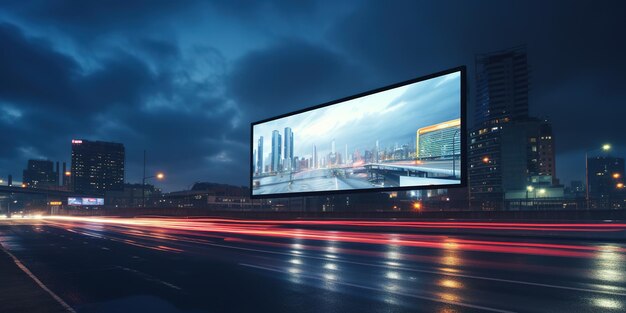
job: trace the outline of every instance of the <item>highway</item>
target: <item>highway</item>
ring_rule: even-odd
[[[414,161],[401,161],[385,163],[370,163],[360,167],[339,167],[335,169],[309,169],[291,174],[287,173],[282,173],[275,175],[253,178],[259,185],[254,188],[255,194],[266,194],[319,191],[344,190],[379,188],[384,186],[369,181],[366,169],[374,168],[394,172],[424,172],[442,175],[452,175],[453,171],[452,160],[443,161],[419,161],[419,165]],[[457,180],[445,179],[438,177],[421,177],[413,176],[409,177],[402,174],[407,180],[402,186],[454,184],[460,182]],[[397,181],[385,183],[389,186],[400,186]]]
[[[626,310],[626,247],[623,242],[506,235],[508,230],[550,234],[562,232],[598,232],[623,230],[626,225],[500,223],[371,221],[280,221],[236,220],[205,218],[116,218],[49,217],[34,219],[0,219],[0,244],[23,264],[44,284],[77,312],[606,312]],[[446,233],[453,229],[471,229],[473,234]]]

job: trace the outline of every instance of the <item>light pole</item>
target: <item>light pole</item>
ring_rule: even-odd
[[[587,209],[590,209],[590,197],[589,190],[590,192],[589,179],[588,156],[589,153],[594,152],[600,150],[607,152],[611,149],[611,145],[609,144],[605,144],[600,148],[593,149],[585,152],[585,165],[586,185],[586,201]]]
[[[164,174],[160,172],[155,175],[151,176],[146,176],[146,150],[144,150],[143,159],[143,169],[142,190],[142,207],[145,208],[145,188],[146,180],[153,178],[155,178],[159,180],[161,180],[164,178]]]
[[[529,194],[530,191],[531,193],[534,189],[535,188],[531,185],[530,185],[526,187],[526,206],[528,206]]]

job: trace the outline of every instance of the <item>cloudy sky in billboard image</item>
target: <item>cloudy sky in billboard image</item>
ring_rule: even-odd
[[[357,148],[362,154],[364,149],[372,149],[378,140],[381,149],[407,144],[414,148],[415,134],[419,128],[458,118],[460,117],[460,72],[455,72],[446,75],[415,83],[298,114],[255,125],[253,129],[254,136],[253,149],[257,150],[259,136],[264,136],[264,156],[267,157],[271,151],[271,138],[273,130],[278,130],[284,138],[284,127],[291,127],[294,134],[294,156],[309,158],[313,152],[313,146],[317,145],[318,154],[323,155],[331,151],[332,140],[335,139],[336,151],[343,154],[347,143],[349,155]]]

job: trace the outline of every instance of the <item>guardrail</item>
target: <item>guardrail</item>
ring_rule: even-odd
[[[148,216],[178,216],[183,217],[206,216],[213,216],[252,219],[376,219],[434,219],[443,220],[448,219],[471,220],[532,220],[561,221],[575,220],[594,221],[610,220],[615,221],[626,221],[626,210],[608,210],[604,209],[582,210],[518,211],[427,211],[423,212],[403,211],[349,211],[322,212],[318,211],[281,211],[236,209],[228,210],[220,210],[200,208],[113,208],[91,209],[64,209],[57,210],[57,215],[84,216],[121,216],[125,217]]]

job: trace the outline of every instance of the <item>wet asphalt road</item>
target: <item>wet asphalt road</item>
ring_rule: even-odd
[[[333,230],[332,223],[321,229],[297,222],[261,221],[236,221],[209,219],[123,219],[119,218],[91,219],[84,218],[60,219],[0,221],[0,243],[21,261],[49,288],[78,312],[474,312],[618,312],[626,310],[626,249],[623,243],[545,239],[540,238],[469,235],[421,234],[417,231],[388,233],[369,226],[348,230]]]

